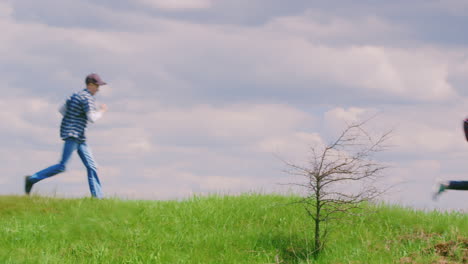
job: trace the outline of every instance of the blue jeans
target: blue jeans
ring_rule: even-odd
[[[33,184],[38,182],[42,180],[60,173],[64,172],[66,168],[66,165],[70,158],[72,154],[76,149],[81,159],[87,170],[88,180],[90,191],[92,196],[98,198],[102,198],[102,194],[101,185],[97,173],[97,167],[90,150],[86,142],[81,142],[74,138],[67,138],[65,141],[61,161],[57,164],[49,167],[32,175],[29,180]]]

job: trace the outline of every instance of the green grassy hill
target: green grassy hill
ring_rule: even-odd
[[[137,201],[47,198],[42,197],[0,196],[0,263],[198,263],[396,263],[468,263],[468,214],[457,213],[422,212],[395,207],[379,206],[379,213],[354,218],[350,221],[332,225],[327,247],[318,260],[314,260],[310,255],[312,232],[312,224],[301,205],[285,205],[298,198],[266,195],[221,196],[193,198],[185,201]]]

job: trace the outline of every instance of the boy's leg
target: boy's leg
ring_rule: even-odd
[[[87,170],[88,181],[90,190],[92,196],[99,199],[103,198],[101,185],[97,172],[97,167],[93,157],[90,149],[86,142],[82,142],[78,147],[78,153],[81,159]]]
[[[450,181],[448,186],[447,189],[456,190],[468,190],[468,181]]]
[[[64,146],[63,148],[62,157],[60,163],[57,164],[49,167],[34,174],[28,178],[29,183],[32,184],[37,183],[37,182],[62,172],[65,171],[66,165],[70,158],[73,151],[77,149],[78,144],[75,140],[70,138],[70,139],[65,140]]]

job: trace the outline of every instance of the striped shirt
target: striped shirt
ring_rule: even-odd
[[[84,90],[77,92],[70,96],[60,110],[63,116],[62,123],[61,121],[60,135],[63,140],[71,137],[83,142],[87,139],[85,134],[88,121],[93,122],[100,118],[102,114],[101,112],[96,110],[95,102],[95,98],[86,88]]]

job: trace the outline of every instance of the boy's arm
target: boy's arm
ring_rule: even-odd
[[[87,108],[89,109],[87,113],[86,112],[87,117],[90,122],[94,123],[103,116],[103,113],[107,111],[107,105],[105,104],[101,105],[100,109],[96,111],[93,103],[93,107]]]
[[[102,105],[98,111],[97,108],[95,105],[95,100],[93,99],[85,99],[83,107],[84,112],[85,111],[87,118],[91,123],[95,123],[96,121],[102,117],[103,113],[107,111],[107,105],[104,104]]]
[[[87,117],[90,122],[94,123],[99,119],[102,117],[103,113],[100,109],[99,111],[91,111],[87,112]]]

